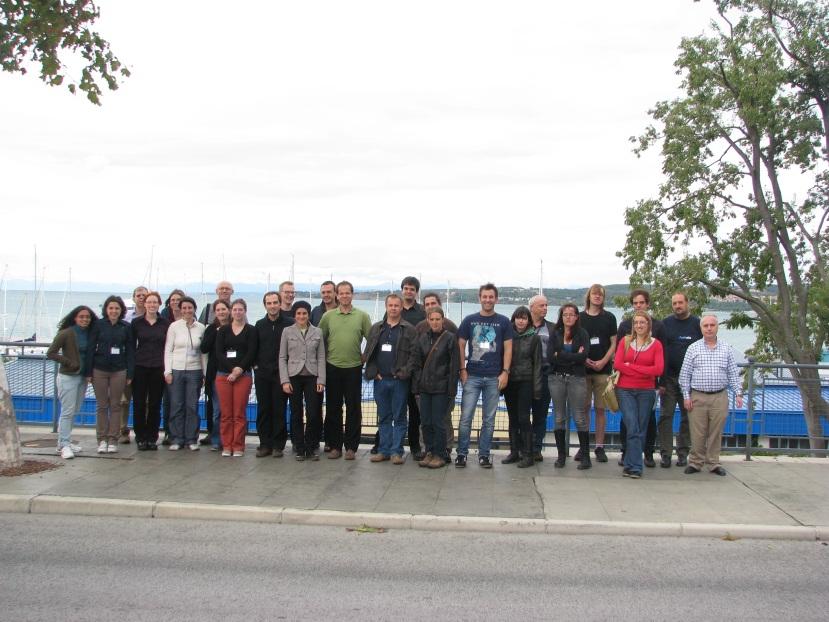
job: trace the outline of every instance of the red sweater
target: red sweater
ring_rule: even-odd
[[[627,389],[654,389],[656,384],[656,378],[662,375],[664,371],[664,354],[662,345],[656,338],[646,350],[637,352],[631,345],[625,353],[625,341],[623,338],[618,345],[614,361],[614,369],[620,371],[620,376],[616,387]]]

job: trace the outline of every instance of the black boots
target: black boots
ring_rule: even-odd
[[[592,466],[589,448],[589,431],[578,431],[578,435],[580,448],[581,458],[578,468],[580,470],[590,469]]]
[[[501,460],[501,464],[513,464],[520,461],[519,448],[519,436],[516,430],[510,429],[509,434],[510,452],[506,457]]]
[[[555,440],[558,453],[558,457],[555,463],[555,468],[564,468],[568,454],[568,444],[566,438],[567,430],[560,430],[556,429],[554,432]]]

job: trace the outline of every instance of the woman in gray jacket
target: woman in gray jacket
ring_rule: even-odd
[[[322,394],[324,390],[326,365],[325,348],[321,330],[309,323],[311,307],[306,301],[297,301],[293,307],[295,323],[282,331],[279,353],[279,373],[283,391],[289,395],[291,410],[291,440],[297,461],[302,461],[308,458],[315,461],[319,460],[319,447],[322,424]],[[303,418],[303,397],[305,408],[305,422]]]

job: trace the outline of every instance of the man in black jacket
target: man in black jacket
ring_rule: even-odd
[[[264,457],[270,455],[282,458],[287,440],[286,419],[287,396],[282,389],[278,373],[278,363],[281,335],[284,328],[293,324],[294,320],[280,312],[281,300],[278,292],[270,291],[262,297],[267,315],[255,323],[259,344],[255,369],[255,388],[257,400],[257,431],[260,443],[255,457]]]
[[[533,450],[533,458],[537,463],[543,460],[542,448],[546,432],[547,418],[549,413],[551,398],[548,382],[549,366],[547,359],[547,350],[550,336],[554,330],[554,324],[546,319],[548,308],[548,300],[543,294],[537,294],[528,301],[533,326],[541,342],[542,350],[542,365],[541,392],[539,397],[532,400],[532,421],[534,445]]]

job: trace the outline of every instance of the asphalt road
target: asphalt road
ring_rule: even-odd
[[[829,547],[821,543],[710,539],[478,534],[394,530],[384,533],[354,533],[343,529],[222,522],[0,514],[0,621],[57,620],[292,620],[319,619],[370,620],[561,620],[748,620],[825,620]]]

